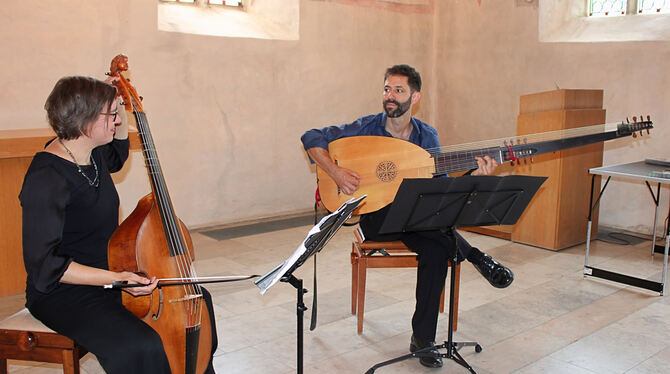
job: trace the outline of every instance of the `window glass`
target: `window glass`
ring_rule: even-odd
[[[638,14],[651,14],[670,13],[670,0],[637,0],[637,8]]]
[[[591,17],[599,17],[618,16],[622,16],[626,14],[627,4],[627,0],[589,0],[589,10],[588,15]]]

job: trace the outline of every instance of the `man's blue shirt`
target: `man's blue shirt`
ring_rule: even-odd
[[[337,126],[330,126],[319,129],[313,129],[306,132],[302,135],[301,140],[305,150],[316,147],[328,149],[328,143],[341,138],[346,137],[365,135],[387,136],[393,137],[385,128],[387,116],[385,112],[374,115],[368,115],[360,118],[350,123]],[[425,149],[428,149],[440,147],[437,130],[431,126],[413,117],[412,116],[411,121],[413,129],[410,135],[409,141]]]

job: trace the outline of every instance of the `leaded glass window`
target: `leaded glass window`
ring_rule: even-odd
[[[589,10],[588,15],[592,17],[622,16],[626,14],[627,6],[627,0],[589,0]]]
[[[670,13],[670,0],[637,0],[637,10],[638,14],[651,14]]]
[[[242,6],[242,0],[207,0],[209,4],[216,5],[239,6]]]
[[[230,6],[241,7],[243,2],[242,0],[200,0],[199,4],[222,5]],[[163,2],[186,3],[195,4],[197,0],[159,0]]]

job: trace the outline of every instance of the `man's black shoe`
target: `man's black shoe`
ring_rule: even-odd
[[[514,275],[510,269],[501,264],[483,252],[480,258],[477,262],[472,262],[475,267],[491,285],[497,288],[506,288],[514,281]]]
[[[435,357],[420,357],[420,363],[424,366],[432,368],[439,368],[443,366],[442,360],[437,349],[432,349],[428,352],[435,354]],[[424,342],[412,335],[411,339],[410,348],[410,352],[415,352],[422,349],[435,346],[435,342]]]

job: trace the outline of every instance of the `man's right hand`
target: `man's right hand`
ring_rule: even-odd
[[[307,150],[308,154],[314,162],[328,174],[335,182],[343,193],[351,196],[359,187],[360,176],[354,171],[339,166],[333,162],[327,149],[315,147]]]
[[[340,188],[342,192],[348,195],[352,195],[359,187],[360,181],[360,176],[352,170],[337,166],[335,166],[330,174],[336,183]]]

